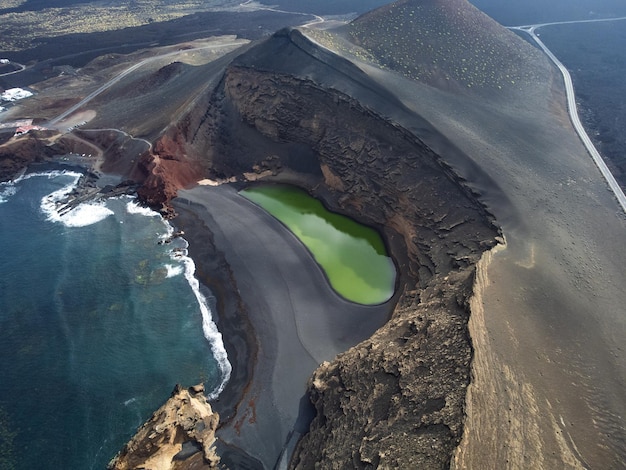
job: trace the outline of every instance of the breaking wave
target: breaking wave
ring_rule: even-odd
[[[199,282],[195,276],[195,263],[188,255],[187,250],[188,242],[182,238],[177,238],[184,244],[183,248],[172,249],[170,258],[178,264],[165,264],[167,272],[166,277],[171,278],[183,273],[197,300],[201,312],[203,333],[208,342],[221,374],[221,382],[206,396],[210,399],[216,399],[223,390],[230,378],[232,370],[224,345],[222,336],[215,323],[206,298],[201,292]],[[171,240],[175,231],[173,226],[169,223],[157,212],[145,207],[140,206],[134,198],[126,206],[128,213],[161,218],[167,231],[160,236],[160,240]]]
[[[145,216],[150,217],[160,216],[160,214],[147,207],[141,206],[134,197],[133,200],[129,201],[126,206],[126,209],[129,214],[141,215]]]
[[[0,185],[0,203],[9,199],[17,190],[16,183],[22,180],[38,177],[45,177],[52,179],[61,176],[69,177],[70,181],[59,189],[43,197],[40,203],[40,207],[48,220],[57,223],[61,223],[68,227],[82,227],[97,223],[115,213],[102,202],[85,202],[66,212],[59,212],[59,205],[76,187],[82,175],[81,173],[69,171],[51,171],[43,173],[31,173],[23,175],[11,182]],[[195,262],[187,255],[188,242],[182,238],[177,238],[177,244],[182,243],[184,247],[174,248],[170,255],[172,262],[165,265],[167,272],[166,277],[170,278],[183,274],[195,296],[201,313],[203,334],[208,342],[221,374],[220,383],[206,396],[210,399],[216,399],[224,389],[230,378],[232,370],[224,345],[222,336],[213,320],[212,313],[206,298],[200,290],[200,284],[195,275]],[[174,233],[174,227],[170,224],[157,212],[139,205],[133,196],[126,205],[127,213],[151,217],[158,217],[162,220],[166,233],[160,235],[161,239],[171,239]]]
[[[0,183],[0,203],[5,203],[18,192],[18,183],[25,180],[35,177],[46,177],[49,179],[67,175],[72,177],[76,177],[80,178],[80,173],[70,172],[59,170],[53,170],[55,171],[41,172],[24,173],[12,180]]]
[[[31,174],[24,177],[43,176],[47,176],[51,178],[59,176],[68,176],[72,178],[72,181],[60,189],[47,195],[42,198],[40,207],[48,220],[54,222],[61,223],[68,227],[83,227],[97,223],[114,214],[114,212],[106,207],[104,203],[89,202],[80,204],[76,207],[66,212],[61,213],[58,206],[75,188],[82,175],[81,173],[73,172],[51,172],[43,174]]]
[[[17,190],[15,184],[11,183],[0,183],[0,204],[7,202],[12,196],[16,194]]]
[[[230,378],[232,370],[232,366],[229,361],[224,345],[222,336],[215,323],[212,318],[212,314],[208,304],[207,300],[200,290],[200,285],[198,280],[195,276],[195,263],[187,254],[185,249],[180,258],[184,264],[185,269],[184,274],[195,295],[201,310],[203,332],[210,344],[212,353],[217,363],[221,373],[222,378],[220,383],[206,396],[210,399],[216,399],[224,389]]]
[[[114,212],[106,207],[104,203],[90,203],[86,204],[81,204],[67,213],[60,215],[55,211],[48,214],[48,219],[55,222],[60,222],[69,227],[83,227],[97,223],[114,214]]]
[[[166,278],[170,278],[183,274],[184,270],[183,266],[177,266],[170,264],[166,264],[165,267],[167,271]]]

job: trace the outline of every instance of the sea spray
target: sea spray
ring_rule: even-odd
[[[72,177],[72,181],[60,189],[42,198],[41,204],[41,208],[49,221],[62,223],[68,227],[83,227],[97,223],[109,216],[114,214],[113,211],[106,207],[105,202],[95,202],[83,203],[65,213],[60,213],[58,209],[63,200],[75,189],[82,175],[81,173],[73,172],[66,172],[62,175]]]
[[[78,229],[68,228],[64,221],[51,222],[41,209],[42,199],[74,182],[79,175],[56,174],[26,175],[19,181],[0,186],[8,201],[0,205],[0,240],[7,249],[0,259],[0,337],[0,402],[5,404],[16,433],[14,448],[22,467],[46,470],[62,468],[103,468],[140,424],[160,405],[175,383],[205,383],[208,391],[221,388],[218,384],[225,379],[203,331],[207,310],[201,311],[196,295],[184,274],[185,269],[186,243],[156,214],[146,211],[144,217],[129,213],[124,197],[107,199],[104,205],[115,213],[98,222]],[[163,236],[170,242],[158,243]]]
[[[206,298],[201,292],[199,282],[195,276],[195,263],[188,255],[188,243],[185,239],[178,237],[183,246],[182,248],[176,248],[171,251],[171,259],[183,263],[184,271],[178,266],[170,264],[165,265],[167,272],[166,277],[170,278],[183,273],[191,288],[197,300],[201,312],[203,333],[210,345],[212,353],[217,363],[221,373],[221,382],[206,396],[211,400],[216,399],[224,389],[230,378],[232,367],[228,359],[222,336],[215,323]],[[127,212],[150,217],[159,217],[166,228],[166,233],[161,236],[161,241],[171,240],[175,229],[159,213],[139,205],[133,197],[127,204]]]
[[[10,197],[14,196],[16,193],[17,189],[15,185],[11,183],[0,183],[0,204],[8,201]]]
[[[167,271],[166,278],[170,278],[183,274],[185,271],[184,267],[174,265],[170,264],[166,264],[165,267]]]
[[[222,380],[218,386],[208,394],[208,398],[212,400],[217,398],[225,387],[230,377],[232,371],[232,367],[228,359],[221,334],[217,328],[217,325],[213,322],[211,313],[206,299],[200,290],[200,286],[199,282],[195,276],[195,262],[185,253],[182,259],[185,265],[185,276],[198,300],[203,320],[203,331],[205,336],[211,345],[211,349],[214,357],[222,374]]]
[[[124,196],[127,198],[131,199],[126,205],[126,209],[129,214],[142,215],[148,217],[159,217],[160,215],[159,213],[147,207],[140,205],[137,201],[135,197],[131,196]],[[168,228],[173,230],[169,224],[166,224]]]
[[[47,219],[52,222],[61,223],[67,227],[83,227],[97,223],[115,213],[107,207],[105,202],[84,202],[61,216],[58,211],[59,203],[76,188],[80,179],[83,175],[79,172],[62,170],[55,170],[41,173],[26,173],[12,182],[4,183],[0,186],[0,203],[15,195],[17,191],[17,183],[35,177],[45,177],[49,179],[60,177],[68,177],[72,179],[61,188],[43,197],[40,206]],[[210,345],[212,353],[217,363],[222,376],[219,384],[207,395],[209,399],[216,399],[229,381],[232,370],[224,345],[222,336],[215,323],[206,298],[201,292],[199,282],[195,276],[195,263],[188,255],[187,249],[188,243],[185,239],[179,238],[184,246],[171,252],[171,258],[183,264],[183,267],[170,264],[165,265],[167,279],[183,273],[194,294],[201,312],[203,333]],[[166,232],[160,236],[161,240],[170,240],[174,233],[174,228],[157,212],[138,203],[136,197],[126,195],[118,197],[130,199],[126,205],[126,211],[130,214],[148,217],[158,217],[162,222]]]
[[[12,180],[4,182],[0,182],[0,203],[4,203],[6,202],[17,193],[20,182],[36,177],[45,177],[49,179],[67,175],[72,177],[76,177],[75,181],[72,185],[72,189],[80,177],[80,174],[75,172],[70,172],[63,170],[53,170],[55,171],[41,172],[23,173]]]

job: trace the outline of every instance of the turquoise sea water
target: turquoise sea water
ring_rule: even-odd
[[[176,383],[190,385],[203,381],[207,390],[217,392],[230,372],[220,336],[211,320],[210,298],[193,277],[194,264],[186,255],[186,241],[177,238],[168,244],[159,244],[172,230],[159,216],[138,206],[131,197],[112,199],[103,204],[84,204],[62,218],[55,214],[53,201],[76,182],[78,174],[58,172],[23,178],[16,183],[0,185],[0,408],[0,469],[102,469],[144,420],[166,400]]]

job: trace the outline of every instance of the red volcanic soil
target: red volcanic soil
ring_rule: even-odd
[[[139,164],[139,171],[144,172],[144,181],[138,192],[139,197],[152,207],[157,208],[165,215],[174,215],[169,203],[176,195],[178,190],[192,186],[205,175],[205,169],[201,162],[185,157],[179,143],[172,139],[165,136],[157,142],[153,152],[143,155]]]
[[[12,142],[6,142],[0,146],[0,181],[5,181],[13,177],[19,172],[32,163],[43,161],[52,156],[54,152],[48,145],[45,134],[40,132],[32,132],[27,135],[20,138]]]

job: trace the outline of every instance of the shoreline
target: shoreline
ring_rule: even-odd
[[[214,301],[210,307],[215,308],[213,321],[218,326],[233,369],[229,380],[221,394],[212,402],[212,406],[221,415],[221,424],[233,418],[239,403],[236,397],[245,386],[252,371],[253,365],[256,360],[257,346],[255,337],[242,305],[241,299],[238,295],[232,272],[228,266],[223,253],[215,246],[214,235],[197,213],[195,209],[174,200],[178,216],[168,222],[177,228],[184,227],[188,255],[196,265],[195,276],[200,283],[201,290],[209,290]]]
[[[218,435],[218,451],[227,465],[247,465],[251,468],[273,467],[279,461],[284,461],[298,436],[306,432],[314,413],[306,394],[307,381],[318,366],[362,341],[387,322],[398,295],[382,305],[363,306],[346,301],[332,290],[312,256],[292,234],[274,218],[241,196],[231,186],[213,187],[200,186],[179,193],[173,204],[179,215],[172,223],[185,231],[189,254],[196,264],[196,275],[202,284],[212,290],[217,300],[216,322],[221,333],[233,368],[232,379],[213,406],[222,418]],[[243,210],[246,216],[237,218],[234,210]],[[241,219],[249,226],[242,230]]]

